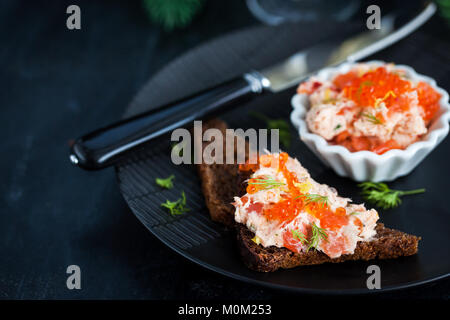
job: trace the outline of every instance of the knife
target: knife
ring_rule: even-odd
[[[308,78],[312,74],[325,67],[338,65],[344,62],[356,62],[387,47],[405,37],[425,23],[436,12],[436,6],[431,2],[420,14],[397,30],[393,26],[393,18],[387,17],[383,19],[383,26],[380,30],[368,31],[340,42],[333,41],[325,42],[295,54],[284,61],[268,68],[258,71],[249,72],[240,77],[182,99],[94,131],[77,139],[71,147],[70,160],[73,164],[87,170],[93,170],[105,168],[117,162],[128,151],[155,138],[195,120],[214,114],[227,111],[238,103],[266,93],[275,93],[296,85]]]

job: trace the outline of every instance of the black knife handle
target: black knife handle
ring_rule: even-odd
[[[205,116],[228,110],[237,103],[263,92],[264,84],[268,81],[258,74],[254,72],[203,91],[167,105],[153,109],[147,112],[94,131],[77,139],[71,148],[70,160],[74,164],[86,170],[102,169],[116,162],[124,153],[141,144],[195,120],[204,118]]]

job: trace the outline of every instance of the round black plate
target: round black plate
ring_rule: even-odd
[[[237,279],[269,286],[305,292],[336,293],[359,293],[372,292],[366,287],[368,265],[375,264],[381,268],[381,290],[390,290],[412,286],[448,276],[450,269],[450,257],[446,246],[450,242],[448,201],[444,195],[447,189],[450,170],[448,164],[450,141],[446,139],[413,173],[392,183],[392,188],[405,189],[424,187],[428,190],[424,195],[407,198],[399,208],[380,213],[381,220],[387,226],[420,236],[419,255],[393,260],[358,262],[302,267],[265,274],[251,271],[244,266],[237,253],[233,233],[210,221],[200,188],[200,182],[193,166],[174,166],[170,160],[170,141],[167,136],[135,151],[116,168],[121,191],[126,201],[139,220],[158,238],[171,248],[187,258],[207,268]],[[157,106],[240,74],[246,71],[268,65],[304,47],[333,35],[335,29],[344,34],[359,28],[353,25],[338,26],[332,25],[304,25],[298,24],[273,28],[259,27],[238,32],[218,39],[192,50],[170,64],[153,77],[136,97],[126,112],[128,116],[147,110],[152,106]],[[427,37],[419,32],[373,58],[410,65],[419,72],[435,78],[440,86],[445,88],[449,66],[444,60],[449,48],[431,48],[425,52],[419,49],[427,42]],[[289,121],[290,99],[296,89],[291,89],[276,95],[269,95],[238,107],[223,116],[231,128],[263,128],[264,124],[247,115],[249,110],[256,110],[275,118],[283,118]],[[324,167],[299,139],[297,134],[292,127],[293,144],[288,152],[299,159],[317,181],[335,186],[341,194],[353,198],[355,202],[361,202],[355,182],[338,176],[328,168]],[[182,216],[172,217],[159,205],[167,199],[176,200],[182,190],[186,193],[188,205],[192,211]],[[163,190],[155,185],[154,178],[166,177],[171,174],[176,175],[175,188],[171,190]],[[430,64],[435,67],[430,74]]]

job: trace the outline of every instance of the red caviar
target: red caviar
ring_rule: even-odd
[[[425,114],[424,120],[428,121],[432,120],[439,109],[440,109],[439,102],[441,95],[437,92],[428,84],[423,82],[419,82],[416,89],[418,93],[419,104],[424,108]]]
[[[398,96],[411,90],[411,85],[409,81],[401,79],[399,75],[389,71],[384,67],[379,67],[375,69],[367,72],[360,76],[354,71],[336,77],[333,82],[335,85],[343,91],[345,97],[353,101],[359,106],[375,106],[376,102],[382,100],[386,105],[389,108]]]
[[[320,220],[320,224],[322,228],[333,230],[338,229],[344,225],[348,224],[348,218],[346,215],[346,211],[343,207],[337,208],[335,212],[333,212],[328,205],[322,205],[321,203],[317,203],[313,202],[306,206],[306,211]]]
[[[343,92],[345,97],[355,102],[358,106],[365,107],[370,106],[375,107],[379,102],[383,101],[388,108],[396,107],[406,111],[409,106],[409,100],[400,98],[401,94],[416,91],[418,96],[419,104],[424,108],[426,120],[431,120],[439,108],[439,100],[441,95],[437,92],[428,84],[424,82],[420,82],[414,87],[410,81],[401,78],[397,73],[388,71],[385,67],[378,67],[359,76],[357,72],[353,70],[347,73],[336,76],[333,83],[339,90]]]
[[[264,216],[269,220],[275,220],[279,222],[288,223],[294,219],[304,207],[304,204],[301,198],[297,198],[290,195],[285,195],[282,200],[278,202],[273,204],[267,208],[263,210]]]
[[[262,208],[262,214],[269,220],[274,220],[283,223],[288,223],[294,219],[301,211],[305,210],[310,214],[320,220],[320,224],[322,228],[333,230],[338,229],[342,226],[348,224],[348,219],[345,208],[339,207],[334,213],[327,204],[315,202],[310,202],[304,201],[303,195],[295,185],[298,181],[296,175],[287,169],[286,164],[289,158],[288,154],[283,152],[279,154],[278,158],[272,155],[265,155],[260,157],[259,162],[262,166],[273,166],[277,164],[277,170],[283,173],[289,192],[282,195],[282,199],[278,202],[270,205],[265,208],[257,207],[255,211],[259,212]],[[247,192],[251,194],[261,190],[257,185],[248,185]],[[249,200],[245,195],[242,199],[243,203]],[[253,206],[257,204],[250,204]]]
[[[263,189],[265,188],[259,185],[257,185],[251,184],[257,180],[253,179],[249,179],[247,188],[246,189],[247,193],[252,194],[253,194]]]

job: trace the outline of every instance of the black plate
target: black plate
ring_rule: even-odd
[[[358,293],[371,292],[366,288],[367,266],[375,264],[381,267],[381,290],[390,290],[412,286],[449,276],[450,262],[447,246],[450,242],[448,201],[441,191],[447,190],[450,171],[447,160],[449,155],[449,143],[448,138],[411,174],[392,183],[392,187],[402,189],[426,187],[426,194],[406,199],[400,208],[380,213],[381,220],[388,226],[410,233],[422,236],[418,255],[394,260],[362,262],[352,262],[305,267],[265,274],[251,271],[245,267],[238,256],[233,233],[210,221],[200,187],[200,182],[193,166],[174,166],[170,160],[170,140],[166,137],[136,151],[116,168],[121,191],[126,201],[139,220],[158,238],[168,246],[185,257],[207,268],[237,279],[269,286],[305,292],[336,293]],[[127,111],[127,116],[146,110],[151,106],[156,106],[239,74],[245,71],[267,65],[300,49],[333,34],[334,29],[342,33],[354,31],[357,26],[347,25],[345,30],[329,25],[293,25],[274,28],[259,27],[231,34],[192,50],[169,65],[152,78],[134,100]],[[450,70],[447,63],[438,59],[445,59],[449,47],[433,48],[425,53],[419,49],[427,40],[426,36],[418,33],[373,58],[410,65],[419,72],[435,78],[440,86],[445,88],[448,83],[441,83]],[[263,128],[264,124],[247,115],[249,110],[257,110],[275,118],[289,119],[291,96],[295,93],[293,89],[279,94],[260,98],[248,104],[239,107],[223,116],[232,128]],[[288,151],[293,156],[297,157],[317,181],[335,186],[342,195],[352,197],[356,203],[360,201],[355,182],[338,176],[322,165],[300,140],[292,127],[293,144]],[[181,190],[185,191],[190,212],[182,216],[172,217],[159,205],[167,199],[174,200],[179,197]],[[154,177],[165,177],[175,173],[175,189],[163,190],[155,185]],[[436,67],[430,75],[430,63]],[[437,50],[442,51],[442,55],[436,54]]]

